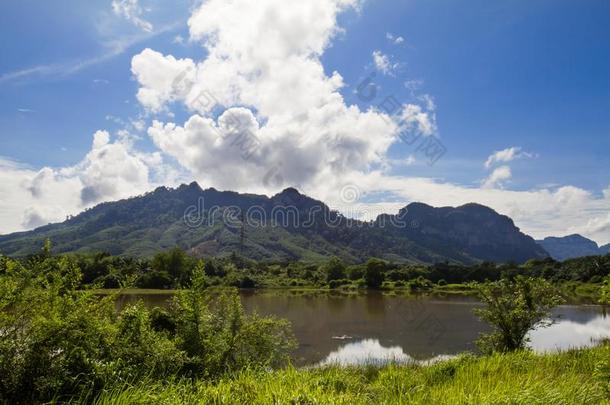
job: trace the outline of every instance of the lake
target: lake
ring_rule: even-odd
[[[241,291],[241,298],[246,311],[285,318],[291,321],[299,346],[293,357],[294,364],[299,366],[331,363],[344,364],[381,363],[389,361],[406,362],[428,362],[476,349],[474,342],[480,333],[489,330],[472,312],[479,304],[474,298],[461,296],[437,297],[426,296],[418,297],[392,296],[377,291],[352,296],[339,294],[307,294],[285,291]],[[610,319],[604,307],[593,305],[564,305],[555,309],[554,315],[559,317],[558,322],[550,327],[534,331],[531,335],[531,347],[540,352],[593,345],[599,339],[610,336]],[[129,301],[142,298],[148,306],[165,305],[170,295],[131,295],[126,297]]]

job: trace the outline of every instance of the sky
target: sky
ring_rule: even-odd
[[[384,212],[394,212],[415,200],[442,207],[477,201],[511,217],[522,230],[536,238],[580,233],[602,244],[610,243],[610,5],[606,0],[467,1],[315,0],[236,0],[178,1],[124,0],[39,2],[10,0],[3,2],[0,18],[0,188],[0,235],[63,220],[95,204],[141,194],[161,185],[174,186],[196,180],[203,187],[271,195],[291,185],[349,215],[368,219]]]

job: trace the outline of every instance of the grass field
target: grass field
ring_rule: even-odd
[[[94,401],[99,404],[163,403],[242,404],[610,404],[610,345],[606,344],[595,348],[567,351],[562,353],[541,355],[525,352],[478,357],[466,355],[429,366],[404,366],[393,365],[382,368],[368,367],[340,368],[336,367],[303,369],[290,368],[274,372],[250,371],[213,382],[191,381],[187,380],[131,386],[127,385],[105,392]]]

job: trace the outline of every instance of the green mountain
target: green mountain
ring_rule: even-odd
[[[459,207],[434,208],[420,203],[411,203],[395,215],[382,214],[373,221],[365,222],[347,218],[320,202],[289,188],[271,197],[210,189],[202,190],[196,182],[173,189],[162,187],[144,195],[119,201],[103,203],[61,223],[44,226],[32,231],[0,236],[0,252],[20,257],[39,251],[45,239],[50,237],[57,252],[80,252],[103,251],[115,255],[143,257],[152,255],[158,251],[178,246],[198,256],[224,256],[235,252],[257,260],[321,260],[333,254],[351,262],[358,262],[372,256],[398,261],[429,263],[445,261],[467,264],[483,261],[524,262],[528,259],[546,257],[547,253],[530,237],[520,232],[511,219],[481,205],[469,204]]]
[[[601,247],[594,241],[577,234],[573,234],[565,237],[549,237],[536,242],[539,244],[548,252],[553,259],[561,261],[573,258],[602,255],[610,253],[610,245],[606,245]]]

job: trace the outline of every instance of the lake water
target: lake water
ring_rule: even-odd
[[[480,304],[471,297],[415,297],[393,296],[375,292],[353,296],[325,294],[304,295],[294,292],[249,291],[241,293],[243,304],[247,311],[256,311],[260,314],[273,315],[290,320],[299,345],[293,356],[295,365],[384,363],[388,361],[407,362],[428,362],[476,349],[474,342],[480,333],[489,330],[473,313],[473,309]],[[603,307],[592,305],[564,305],[555,309],[554,315],[559,317],[558,322],[550,327],[535,331],[531,335],[531,346],[539,352],[593,345],[598,340],[605,337],[610,339],[610,318]],[[144,296],[130,296],[129,300],[141,298],[149,305],[163,305],[170,297],[163,295],[148,295]]]

